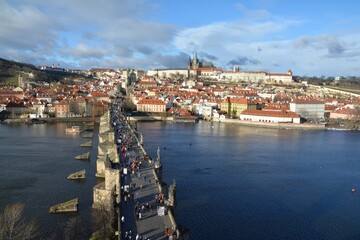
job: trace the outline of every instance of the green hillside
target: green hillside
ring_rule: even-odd
[[[61,81],[65,78],[68,80],[74,78],[85,77],[75,73],[63,72],[59,72],[43,71],[31,64],[17,62],[4,59],[0,58],[0,83],[8,83],[18,85],[18,78],[19,74],[25,79],[29,78],[29,73],[33,73],[34,77],[31,81],[38,82],[50,82]]]

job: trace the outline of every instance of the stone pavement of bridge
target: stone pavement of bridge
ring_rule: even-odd
[[[136,183],[136,188],[132,191],[134,198],[125,202],[122,197],[120,215],[125,217],[125,221],[122,223],[121,230],[122,239],[130,239],[125,237],[125,232],[132,232],[132,239],[135,239],[136,234],[140,234],[144,240],[148,239],[153,240],[159,240],[166,239],[165,234],[166,228],[172,226],[170,219],[168,215],[162,216],[157,216],[157,208],[158,204],[155,199],[155,195],[159,193],[158,186],[156,182],[153,170],[153,163],[143,161],[140,168],[140,178],[137,173],[131,174],[129,173],[122,178],[122,186],[129,185],[131,181]],[[135,213],[135,204],[137,200],[140,205],[148,203],[153,207],[149,210],[145,209],[142,213],[141,219],[137,219]],[[140,156],[143,160],[143,153],[139,147],[136,145],[128,152],[131,157],[130,160],[135,160],[136,156]],[[142,184],[142,189],[139,188]]]

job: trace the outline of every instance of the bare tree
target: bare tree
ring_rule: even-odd
[[[351,122],[350,120],[351,128],[352,129],[356,130],[359,129],[360,121],[360,108],[359,106],[355,106],[354,110],[351,117],[350,116]]]
[[[23,240],[32,239],[36,237],[37,228],[34,220],[29,221],[25,218],[24,213],[24,204],[20,203],[11,204],[6,206],[4,210],[0,215],[0,239],[13,240]]]
[[[78,217],[73,217],[69,219],[66,223],[64,230],[64,235],[63,239],[66,240],[81,239],[83,236],[83,228],[80,217],[76,216]]]

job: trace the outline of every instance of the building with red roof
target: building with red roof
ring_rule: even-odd
[[[223,111],[227,112],[228,115],[239,117],[242,112],[247,109],[252,109],[256,110],[258,108],[258,104],[251,100],[246,98],[233,98],[227,97],[229,98],[225,98],[221,103],[221,105],[220,109]]]
[[[275,111],[259,110],[245,109],[240,115],[240,120],[259,122],[281,123],[300,123],[300,116],[295,113],[291,111]]]
[[[141,99],[141,100],[137,102],[136,107],[137,105],[137,111],[140,112],[149,112],[158,113],[162,113],[166,112],[166,106],[165,102],[159,99],[148,99],[144,98],[146,99]]]

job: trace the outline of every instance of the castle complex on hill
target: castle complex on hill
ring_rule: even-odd
[[[157,69],[153,69],[149,70],[147,74],[148,76],[169,77],[178,76],[182,76],[186,78],[204,78],[213,79],[218,81],[229,82],[253,82],[258,83],[258,82],[281,83],[291,83],[293,74],[291,70],[285,73],[272,73],[264,71],[241,71],[238,66],[234,66],[233,71],[224,71],[220,68],[215,67],[212,62],[209,62],[199,59],[196,53],[192,59],[189,56],[188,68]]]
[[[190,70],[206,68],[214,68],[214,66],[212,62],[208,62],[203,60],[199,60],[197,56],[197,54],[195,54],[192,60],[189,56],[189,58],[188,69]]]

